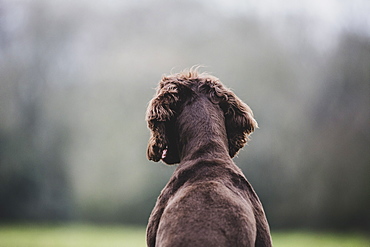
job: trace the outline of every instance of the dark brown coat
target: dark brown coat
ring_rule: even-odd
[[[228,89],[224,87],[218,79],[205,73],[199,74],[195,69],[186,72],[164,77],[159,84],[156,95],[151,101],[149,105],[146,118],[151,132],[147,153],[149,159],[155,161],[163,160],[166,164],[179,164],[173,175],[159,197],[150,217],[147,229],[147,245],[151,247],[208,246],[216,247],[220,246],[252,246],[265,247],[272,246],[268,223],[261,203],[253,189],[241,171],[234,163],[231,158],[246,144],[249,135],[258,127],[250,108]]]

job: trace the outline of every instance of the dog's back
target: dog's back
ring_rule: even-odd
[[[244,191],[237,188],[238,176],[232,169],[223,167],[223,165],[209,162],[200,163],[192,165],[196,167],[194,177],[190,179],[175,192],[176,196],[171,197],[168,201],[160,220],[157,231],[156,240],[156,246],[190,246],[194,247],[201,246],[254,246],[257,234],[256,223],[253,206],[248,196],[246,196]],[[190,167],[189,170],[194,170],[194,167]],[[186,173],[186,171],[181,171],[181,173]]]

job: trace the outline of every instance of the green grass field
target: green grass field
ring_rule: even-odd
[[[0,225],[0,247],[88,247],[103,247],[107,246],[112,247],[145,247],[145,228],[140,227],[118,226],[103,226],[76,224],[70,225]],[[313,247],[370,247],[370,239],[361,234],[345,234],[323,233],[301,232],[293,231],[295,232],[277,232],[273,233],[274,247]]]

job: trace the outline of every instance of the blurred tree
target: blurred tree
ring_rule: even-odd
[[[254,134],[250,147],[247,147],[247,157],[242,153],[238,163],[243,169],[261,197],[273,228],[312,227],[348,229],[353,228],[369,229],[370,219],[368,209],[370,205],[370,134],[368,126],[370,122],[370,41],[368,37],[353,33],[343,33],[336,48],[329,52],[325,58],[320,56],[313,50],[305,51],[310,54],[301,53],[300,64],[304,64],[304,68],[297,67],[296,57],[288,55],[279,67],[280,74],[287,76],[274,78],[274,85],[282,85],[280,91],[267,87],[263,92],[272,104],[267,104],[261,101],[254,109],[261,128]],[[308,68],[313,66],[317,68],[307,73]],[[290,85],[286,81],[295,81],[296,85]],[[320,80],[318,83],[309,79]],[[306,95],[301,95],[303,88]]]
[[[313,219],[315,225],[326,227],[351,228],[358,227],[370,229],[370,170],[370,126],[370,41],[368,37],[352,33],[344,33],[336,52],[325,70],[326,87],[323,91],[314,109],[312,117],[312,141],[308,147],[312,152],[312,161],[314,168],[307,173],[315,184],[311,187],[320,190],[309,192],[315,194],[318,211]]]
[[[50,93],[50,81],[49,74],[55,64],[55,54],[63,44],[63,37],[53,37],[54,28],[46,17],[45,10],[40,3],[33,3],[27,11],[20,7],[23,22],[16,26],[16,30],[8,29],[2,25],[0,29],[0,36],[4,38],[0,47],[2,56],[0,58],[0,103],[1,107],[0,116],[0,220],[20,220],[29,219],[38,220],[65,219],[71,217],[71,197],[63,154],[63,148],[67,137],[62,125],[53,122],[49,111],[51,103],[48,98]],[[15,20],[8,13],[3,24],[8,24]],[[8,5],[4,5],[2,10],[6,12]]]

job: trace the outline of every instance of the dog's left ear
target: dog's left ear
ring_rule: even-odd
[[[170,164],[179,163],[179,156],[176,144],[174,144],[175,138],[170,128],[174,125],[169,123],[175,119],[176,110],[179,99],[179,94],[177,86],[171,83],[165,83],[162,81],[159,85],[156,95],[149,103],[146,115],[146,120],[148,124],[148,128],[151,130],[151,136],[148,143],[147,154],[147,159],[157,162],[162,159],[165,163]]]
[[[207,80],[207,84],[211,87],[210,96],[211,100],[220,105],[224,112],[226,129],[227,133],[229,148],[229,153],[230,157],[234,157],[241,148],[246,144],[249,139],[249,135],[257,128],[258,128],[258,124],[254,118],[253,113],[250,107],[239,99],[233,92],[225,87],[217,80]]]

